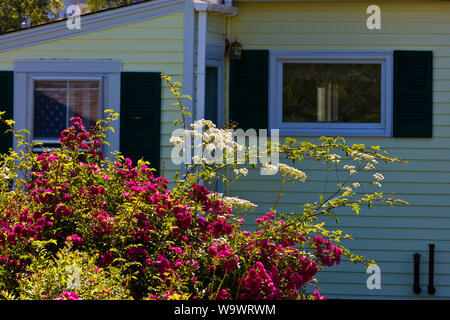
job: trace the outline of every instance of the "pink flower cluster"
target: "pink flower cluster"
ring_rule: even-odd
[[[24,264],[24,260],[22,258],[14,259],[8,254],[4,254],[6,255],[0,256],[0,265],[8,265],[11,267],[16,267],[21,266]]]
[[[239,260],[239,256],[233,253],[232,249],[231,249],[225,244],[214,244],[214,245],[208,248],[208,253],[210,256],[218,258],[221,261],[223,270],[226,272],[230,272],[235,268],[237,267]]]
[[[92,224],[91,228],[92,234],[94,238],[99,239],[106,235],[110,235],[112,232],[114,225],[114,219],[113,215],[110,214],[103,210],[98,210],[92,217]]]
[[[154,171],[140,161],[136,167],[129,158],[119,157],[107,167],[102,160],[101,144],[86,131],[80,118],[74,118],[72,127],[63,131],[60,141],[65,152],[49,152],[37,155],[37,165],[20,201],[13,201],[0,215],[0,267],[14,268],[11,278],[24,271],[35,253],[30,244],[33,240],[56,240],[57,250],[71,242],[73,250],[82,250],[96,256],[97,267],[108,269],[112,266],[126,266],[126,276],[133,274],[126,287],[136,300],[144,297],[165,298],[177,293],[166,288],[188,288],[190,296],[199,299],[214,298],[220,300],[236,298],[243,299],[296,299],[303,294],[303,287],[315,277],[320,265],[331,266],[339,263],[342,253],[341,249],[319,236],[312,239],[312,246],[305,235],[289,231],[285,222],[270,211],[256,220],[258,230],[253,232],[240,230],[244,220],[233,217],[231,208],[204,186],[195,183],[186,193],[181,194],[168,190],[168,178],[154,176]],[[64,291],[58,300],[80,298],[76,293]],[[150,292],[151,288],[164,288],[160,293]],[[312,250],[315,257],[306,254],[303,249]],[[317,299],[323,299],[318,292],[313,296]]]
[[[239,299],[264,300],[277,300],[282,298],[280,287],[281,280],[279,276],[279,271],[275,265],[272,266],[269,272],[267,271],[262,263],[258,261],[256,264],[256,268],[252,268],[248,271],[248,275],[244,278],[242,282],[242,286],[243,292],[239,295]]]
[[[191,226],[192,222],[192,216],[190,212],[186,207],[185,205],[181,206],[176,206],[173,208],[173,212],[175,217],[177,226],[182,229],[185,230],[189,228]]]
[[[208,213],[220,213],[228,217],[231,213],[231,207],[225,206],[222,200],[215,199],[210,196],[212,192],[207,190],[206,186],[196,184],[192,186],[192,189],[190,193],[193,198],[193,200],[201,204],[203,212]]]
[[[69,235],[71,236],[66,237],[66,241],[68,241],[72,243],[75,248],[77,248],[81,246],[84,242],[84,240],[76,234]]]
[[[63,293],[62,291],[61,297],[54,299],[57,300],[83,300],[81,299],[80,299],[78,294],[74,292],[72,292],[64,291]]]
[[[101,149],[101,143],[97,140],[91,139],[90,133],[86,131],[85,127],[80,117],[72,117],[70,120],[72,121],[73,125],[68,128],[61,133],[61,137],[59,140],[62,146],[67,148],[72,151],[77,150],[85,150],[86,153],[98,159],[102,160],[104,156],[102,151],[97,149]]]
[[[316,250],[316,254],[320,261],[322,265],[330,267],[336,264],[336,265],[340,263],[342,253],[342,249],[332,244],[330,240],[325,240],[319,235],[312,239],[313,245]]]
[[[97,254],[99,255],[97,262],[98,266],[103,268],[108,266],[112,263],[114,259],[112,254],[109,252],[105,252],[107,253],[101,253]]]
[[[14,246],[19,241],[24,241],[28,243],[30,238],[36,240],[42,239],[42,232],[52,226],[54,223],[47,218],[42,217],[42,213],[37,211],[32,216],[28,209],[20,211],[15,211],[5,212],[3,219],[0,218],[0,248],[4,248],[7,244]]]
[[[283,276],[287,281],[286,287],[288,291],[292,289],[298,290],[306,283],[312,280],[318,271],[318,267],[315,261],[311,260],[303,256],[299,256],[299,269],[294,271],[291,267],[287,267],[285,272],[284,272]]]

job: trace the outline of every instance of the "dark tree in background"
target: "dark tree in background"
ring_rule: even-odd
[[[88,4],[88,10],[93,11],[97,11],[102,9],[111,8],[124,5],[130,4],[135,2],[139,2],[141,1],[131,0],[87,0],[85,4]]]
[[[20,29],[23,22],[27,22],[29,26],[45,23],[53,20],[61,9],[63,9],[63,0],[0,0],[0,33],[2,33],[13,30]]]

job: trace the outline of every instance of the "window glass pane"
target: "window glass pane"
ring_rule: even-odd
[[[99,87],[99,82],[97,81],[69,81],[69,88],[93,88],[98,89]]]
[[[205,119],[212,121],[216,126],[219,126],[218,119],[218,68],[214,67],[206,67],[205,91]]]
[[[96,90],[69,90],[69,118],[75,116],[82,118],[83,123],[87,130],[91,130],[89,129],[96,124],[96,122],[99,118],[99,93],[98,89]]]
[[[87,129],[94,125],[99,118],[100,104],[100,88],[99,81],[35,81],[34,96],[34,118],[33,137],[38,139],[57,140],[60,136],[60,132],[68,127],[70,117],[77,116],[82,118],[84,124]]]
[[[283,108],[282,112],[283,122],[333,122],[356,123],[379,123],[381,118],[381,64],[313,63],[283,63]]]
[[[66,128],[67,93],[66,89],[59,90],[43,89],[41,90],[35,90],[34,95],[34,123],[33,134],[35,138],[44,139],[58,139],[62,130]]]
[[[66,89],[67,87],[67,81],[36,81],[35,84],[35,89],[45,88],[46,89]]]

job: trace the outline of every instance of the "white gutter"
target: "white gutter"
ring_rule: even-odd
[[[207,10],[203,10],[198,12],[198,35],[197,42],[198,40],[197,63],[197,99],[196,118],[197,120],[205,118],[205,93],[206,63],[206,43],[207,21]]]
[[[206,66],[206,46],[207,24],[207,16],[208,12],[213,12],[225,15],[236,15],[240,12],[238,9],[231,6],[218,4],[206,1],[196,0],[194,2],[194,7],[198,14],[198,25],[197,48],[197,77],[196,100],[196,114],[195,119],[199,120],[205,118],[205,88]],[[229,5],[230,1],[227,1]]]

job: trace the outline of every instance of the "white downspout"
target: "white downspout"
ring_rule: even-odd
[[[197,120],[204,119],[205,115],[205,89],[206,67],[206,42],[207,20],[207,10],[203,10],[198,12],[198,36],[197,65],[197,91],[196,98],[197,100],[196,117]]]
[[[225,5],[217,4],[222,1],[214,0],[194,0],[193,2],[195,10],[198,12],[197,56],[197,78],[196,82],[197,86],[196,91],[196,97],[195,120],[204,119],[205,115],[205,94],[206,62],[206,47],[207,25],[207,17],[208,11],[229,15],[237,15],[240,11],[236,8],[232,7],[232,0],[225,0]]]

